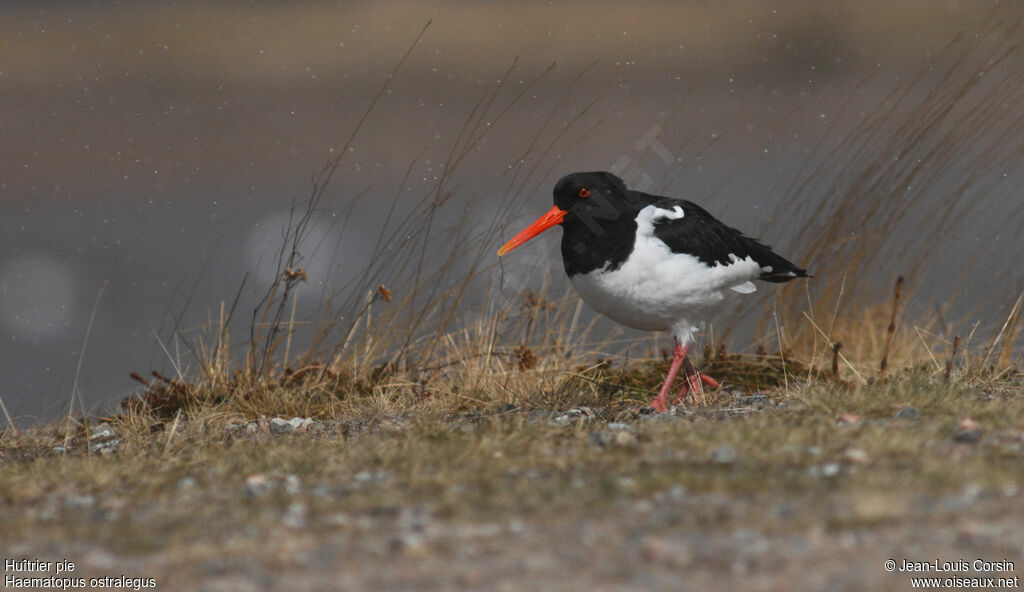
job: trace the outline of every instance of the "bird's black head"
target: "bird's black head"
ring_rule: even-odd
[[[626,212],[626,187],[622,179],[609,172],[598,171],[573,173],[565,176],[556,183],[553,191],[554,205],[572,216],[584,218],[596,217],[602,219],[617,218]]]
[[[636,226],[633,220],[635,212],[631,211],[626,187],[621,179],[609,172],[582,172],[568,175],[559,180],[554,189],[554,206],[540,218],[510,240],[497,253],[503,255],[554,225],[562,225],[566,232],[563,236],[563,250],[567,238],[571,237],[573,244],[581,244],[608,236],[615,228],[624,224]]]

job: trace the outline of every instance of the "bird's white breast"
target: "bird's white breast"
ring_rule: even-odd
[[[748,294],[754,286],[749,281],[758,277],[762,270],[752,258],[731,256],[732,263],[708,265],[691,255],[672,252],[666,244],[654,235],[654,221],[660,218],[680,218],[686,214],[680,206],[667,210],[651,205],[639,211],[634,249],[618,269],[600,269],[570,277],[574,287],[589,306],[619,323],[636,329],[656,331],[672,331],[680,340],[689,341],[691,333],[699,328],[708,309],[722,301],[726,289]]]

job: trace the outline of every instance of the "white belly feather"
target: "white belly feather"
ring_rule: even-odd
[[[708,266],[692,255],[673,253],[666,244],[654,236],[654,221],[660,217],[680,218],[685,214],[680,206],[668,211],[651,205],[640,211],[637,220],[637,230],[633,251],[618,269],[612,271],[600,270],[572,276],[571,281],[583,300],[595,310],[624,325],[641,330],[673,332],[681,342],[689,342],[693,333],[703,325],[702,320],[708,310],[723,300],[725,289],[748,294],[756,289],[750,281],[761,274],[762,268],[749,256],[743,259],[731,255],[732,263]]]

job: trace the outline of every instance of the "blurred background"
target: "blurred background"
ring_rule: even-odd
[[[104,412],[140,387],[127,374],[157,369],[173,375],[171,360],[189,358],[182,340],[235,301],[246,317],[271,281],[291,205],[309,196],[313,178],[329,160],[347,150],[312,227],[312,247],[303,265],[310,279],[298,296],[299,316],[312,314],[326,290],[339,289],[366,264],[393,201],[400,210],[441,185],[478,226],[491,251],[550,206],[550,189],[560,176],[576,170],[612,169],[639,188],[691,199],[802,264],[843,265],[842,244],[856,239],[859,225],[884,224],[890,206],[907,205],[885,234],[897,241],[845,280],[865,287],[865,298],[884,296],[897,273],[912,273],[918,309],[991,324],[1003,322],[1024,287],[1022,224],[1024,205],[1024,61],[1017,49],[1024,4],[970,1],[690,2],[139,2],[3,2],[0,16],[0,397],[19,426],[66,413],[75,387],[86,410]],[[496,272],[514,293],[536,269],[560,271],[556,232],[519,250]],[[874,208],[850,218],[854,229],[824,228],[844,212],[825,208],[856,184]],[[429,20],[430,24],[377,101],[375,97]],[[911,178],[873,173],[879,165],[915,171]],[[926,225],[941,209],[942,224]]]

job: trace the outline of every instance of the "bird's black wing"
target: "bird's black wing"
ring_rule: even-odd
[[[797,277],[808,277],[807,272],[772,251],[770,247],[719,221],[698,205],[688,201],[642,194],[648,202],[660,208],[672,211],[677,205],[683,209],[683,217],[657,217],[654,222],[654,235],[668,246],[673,252],[690,254],[709,266],[733,263],[732,255],[742,260],[749,256],[762,267],[763,271],[758,279],[774,282],[785,282]]]

